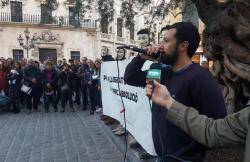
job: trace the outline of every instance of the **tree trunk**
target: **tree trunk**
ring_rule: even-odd
[[[250,18],[250,0],[192,0],[196,7],[198,11],[199,16],[204,23],[206,27],[204,32],[204,36],[205,54],[209,59],[216,61],[216,65],[214,67],[215,72],[215,76],[219,82],[224,88],[223,94],[225,99],[229,114],[241,109],[245,107],[250,98]]]

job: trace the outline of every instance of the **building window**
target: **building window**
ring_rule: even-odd
[[[117,35],[120,37],[122,37],[123,30],[122,32],[123,26],[123,22],[122,18],[117,18]]]
[[[78,15],[75,10],[75,7],[69,7],[69,24],[74,26],[78,24],[76,24],[78,21]]]
[[[192,61],[195,63],[200,64],[200,55],[199,54],[195,54],[194,56],[193,54]]]
[[[130,28],[130,39],[133,40],[134,40],[134,25],[131,25]]]
[[[22,59],[23,59],[24,55],[23,57],[23,50],[19,50],[15,49],[13,51],[13,60],[16,62]]]
[[[10,3],[11,7],[11,21],[16,22],[22,22],[23,18],[22,17],[22,2],[11,1]]]
[[[101,20],[100,24],[101,32],[104,33],[108,34],[108,18],[106,17],[102,17]]]
[[[52,24],[53,23],[52,10],[52,9],[45,4],[41,4],[41,23],[46,24]]]
[[[71,59],[80,61],[80,51],[71,51]]]

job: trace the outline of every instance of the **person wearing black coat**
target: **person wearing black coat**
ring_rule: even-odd
[[[18,73],[18,71],[13,69],[7,78],[8,81],[10,86],[9,87],[9,96],[11,99],[11,103],[13,107],[13,112],[15,113],[19,113],[20,111],[20,100],[21,90],[20,92],[21,84],[22,76],[20,70]]]
[[[89,67],[85,72],[85,78],[88,84],[88,91],[90,103],[90,115],[93,115],[96,109],[97,103],[97,97],[98,81],[97,77],[95,78],[96,74],[95,76],[95,70],[94,63],[93,61],[89,59],[87,62]]]
[[[80,78],[78,77],[78,73],[80,66],[81,65],[78,65],[76,60],[71,60],[73,59],[69,60],[70,66],[73,73],[73,78],[72,82],[74,82],[73,93],[75,93],[75,101],[74,101],[79,107],[81,103],[80,98]]]
[[[42,73],[42,82],[44,94],[44,105],[46,113],[50,112],[49,111],[49,106],[51,102],[54,108],[54,111],[57,112],[57,103],[56,98],[57,80],[57,71],[53,68],[52,67],[52,63],[47,61],[46,66]]]
[[[29,113],[31,113],[32,105],[33,105],[34,110],[37,110],[38,108],[39,103],[41,95],[40,93],[42,88],[41,77],[41,71],[35,64],[33,60],[30,60],[29,63],[29,65],[25,68],[23,72],[24,84],[32,88],[31,92],[30,94],[26,94],[26,103],[28,110],[29,108]],[[33,104],[32,102],[33,99]]]
[[[101,84],[100,80],[101,74],[101,60],[97,59],[96,59],[94,63],[94,73],[92,82],[95,88],[96,93],[95,102],[96,102],[95,105],[98,106],[99,112],[102,108],[102,104],[101,93]]]
[[[71,108],[73,112],[74,111],[73,104],[73,99],[72,99],[74,83],[72,81],[74,77],[73,73],[70,69],[70,65],[66,64],[65,63],[64,68],[58,76],[59,87],[61,92],[62,106],[62,111],[60,112],[65,112],[65,106],[68,101]]]
[[[80,87],[82,99],[82,110],[86,110],[89,103],[88,98],[88,84],[86,74],[88,73],[89,69],[89,67],[87,63],[87,58],[85,57],[83,57],[82,61],[82,65],[80,67],[78,72],[78,76],[80,80],[80,85],[81,85]]]
[[[116,60],[112,57],[113,56],[109,54],[109,49],[105,46],[103,46],[101,50],[101,54],[102,60],[103,62],[110,61],[114,61]]]

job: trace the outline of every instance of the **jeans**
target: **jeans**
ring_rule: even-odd
[[[90,104],[91,108],[90,109],[91,111],[95,111],[97,104],[98,106],[98,101],[97,96],[98,92],[97,88],[93,87],[90,86],[88,90],[89,90],[89,94]]]
[[[61,104],[62,102],[62,109],[65,110],[66,103],[69,102],[70,107],[73,109],[73,99],[72,98],[73,92],[71,88],[66,89],[61,91],[62,99],[61,97],[62,101]]]
[[[57,90],[57,105],[58,103],[61,99],[61,89],[59,87]]]
[[[75,94],[75,101],[77,105],[80,105],[81,104],[80,97],[80,89],[79,88],[75,88],[74,90]]]
[[[84,111],[87,107],[88,103],[88,99],[87,86],[83,86],[81,87],[82,99],[82,108]]]
[[[54,108],[54,110],[57,110],[57,106],[56,93],[52,94],[54,95],[48,95],[44,94],[44,102],[45,110],[49,110],[50,103],[51,104],[52,104]]]
[[[36,87],[35,86],[32,90],[31,94],[30,95],[26,95],[26,105],[29,110],[33,109],[32,108],[32,104],[33,106],[33,107],[35,110],[39,108],[38,107],[41,95],[40,92],[41,91],[40,88]]]
[[[14,98],[12,99],[13,111],[15,113],[19,113],[20,112],[21,100],[18,98]]]

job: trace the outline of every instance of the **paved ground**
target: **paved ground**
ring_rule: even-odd
[[[37,112],[30,114],[23,112],[16,115],[8,113],[0,113],[0,162],[45,162],[62,162],[66,161],[71,162],[123,162],[123,155],[118,150],[104,130],[95,116],[90,116],[88,111],[77,111],[79,112],[51,113]]]

